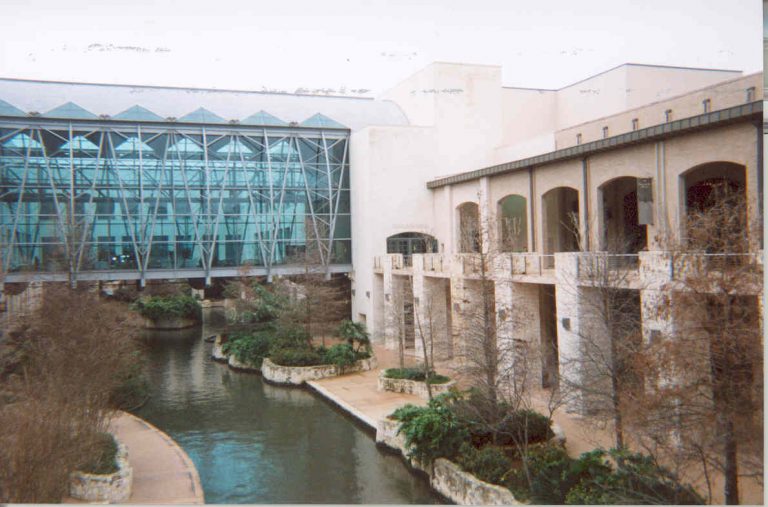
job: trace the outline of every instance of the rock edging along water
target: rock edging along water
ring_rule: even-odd
[[[193,327],[200,324],[199,320],[187,317],[166,316],[155,319],[144,318],[144,326],[146,329],[167,330],[175,330]]]
[[[375,357],[368,358],[356,361],[353,365],[346,367],[342,371],[335,365],[324,365],[297,367],[276,365],[267,358],[262,361],[261,372],[264,379],[275,384],[292,385],[302,385],[308,381],[317,380],[324,378],[333,377],[343,374],[370,370],[376,368],[377,364]]]
[[[482,481],[471,474],[462,470],[458,465],[444,458],[438,458],[434,463],[434,467],[426,467],[413,460],[408,460],[413,467],[426,473],[429,477],[431,487],[437,492],[459,505],[522,505],[508,489]],[[399,422],[393,419],[386,418],[379,421],[376,432],[376,443],[398,451],[407,458],[408,450],[405,445],[405,439],[403,435],[398,433]]]
[[[133,470],[129,464],[127,447],[115,437],[117,445],[117,452],[115,458],[118,470],[110,474],[93,474],[80,471],[70,473],[69,493],[70,497],[91,502],[125,503],[131,495],[133,480]]]
[[[397,379],[389,378],[385,376],[386,371],[382,371],[378,378],[378,390],[415,395],[423,399],[429,399],[429,391],[428,393],[426,382],[406,379]],[[440,384],[431,384],[432,394],[434,396],[449,392],[451,388],[455,386],[455,380]]]

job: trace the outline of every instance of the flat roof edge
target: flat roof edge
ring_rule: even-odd
[[[595,153],[609,151],[635,144],[644,143],[697,131],[714,128],[753,119],[762,119],[763,105],[762,100],[749,103],[656,125],[584,144],[562,149],[523,159],[512,161],[429,181],[426,185],[428,189],[433,189],[474,180],[484,177],[501,175],[532,167],[585,157]]]

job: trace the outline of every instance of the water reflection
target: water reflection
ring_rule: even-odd
[[[216,332],[223,322],[209,319],[205,327],[175,332],[152,332],[147,339],[153,398],[137,413],[171,435],[188,453],[198,469],[208,503],[431,503],[437,501],[423,480],[411,474],[398,457],[382,452],[376,448],[372,439],[342,415],[307,391],[266,385],[258,375],[237,373],[209,359],[211,346],[201,338]]]

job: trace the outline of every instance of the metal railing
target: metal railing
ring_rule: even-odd
[[[639,269],[639,254],[611,254],[604,252],[584,252],[579,255],[577,259],[577,277],[582,280],[591,278],[596,279],[604,279],[609,273],[613,273],[634,271]]]
[[[760,255],[756,253],[686,253],[675,255],[671,264],[672,275],[672,279],[681,280],[687,276],[696,275],[706,272],[713,272],[724,273],[730,271],[736,271],[742,269],[749,269],[750,263],[758,264],[760,260]]]
[[[421,254],[422,260],[422,267],[423,271],[436,272],[444,272],[444,262],[442,254]]]
[[[546,254],[546,255],[531,253],[513,253],[511,260],[511,275],[543,275],[545,271],[551,270],[555,269],[555,258],[554,254]]]

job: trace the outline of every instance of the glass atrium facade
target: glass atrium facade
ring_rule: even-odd
[[[325,267],[351,264],[351,238],[348,154],[348,129],[236,125],[183,125],[171,122],[70,121],[35,118],[0,119],[0,246],[3,271],[10,274],[29,272],[65,273],[71,279],[85,273],[108,272],[111,279],[144,277],[149,273],[162,271],[170,278],[173,270],[196,271],[189,276],[229,276],[240,266],[261,267],[266,274],[276,266],[301,265],[310,257],[312,263]],[[134,276],[119,276],[130,271]]]

